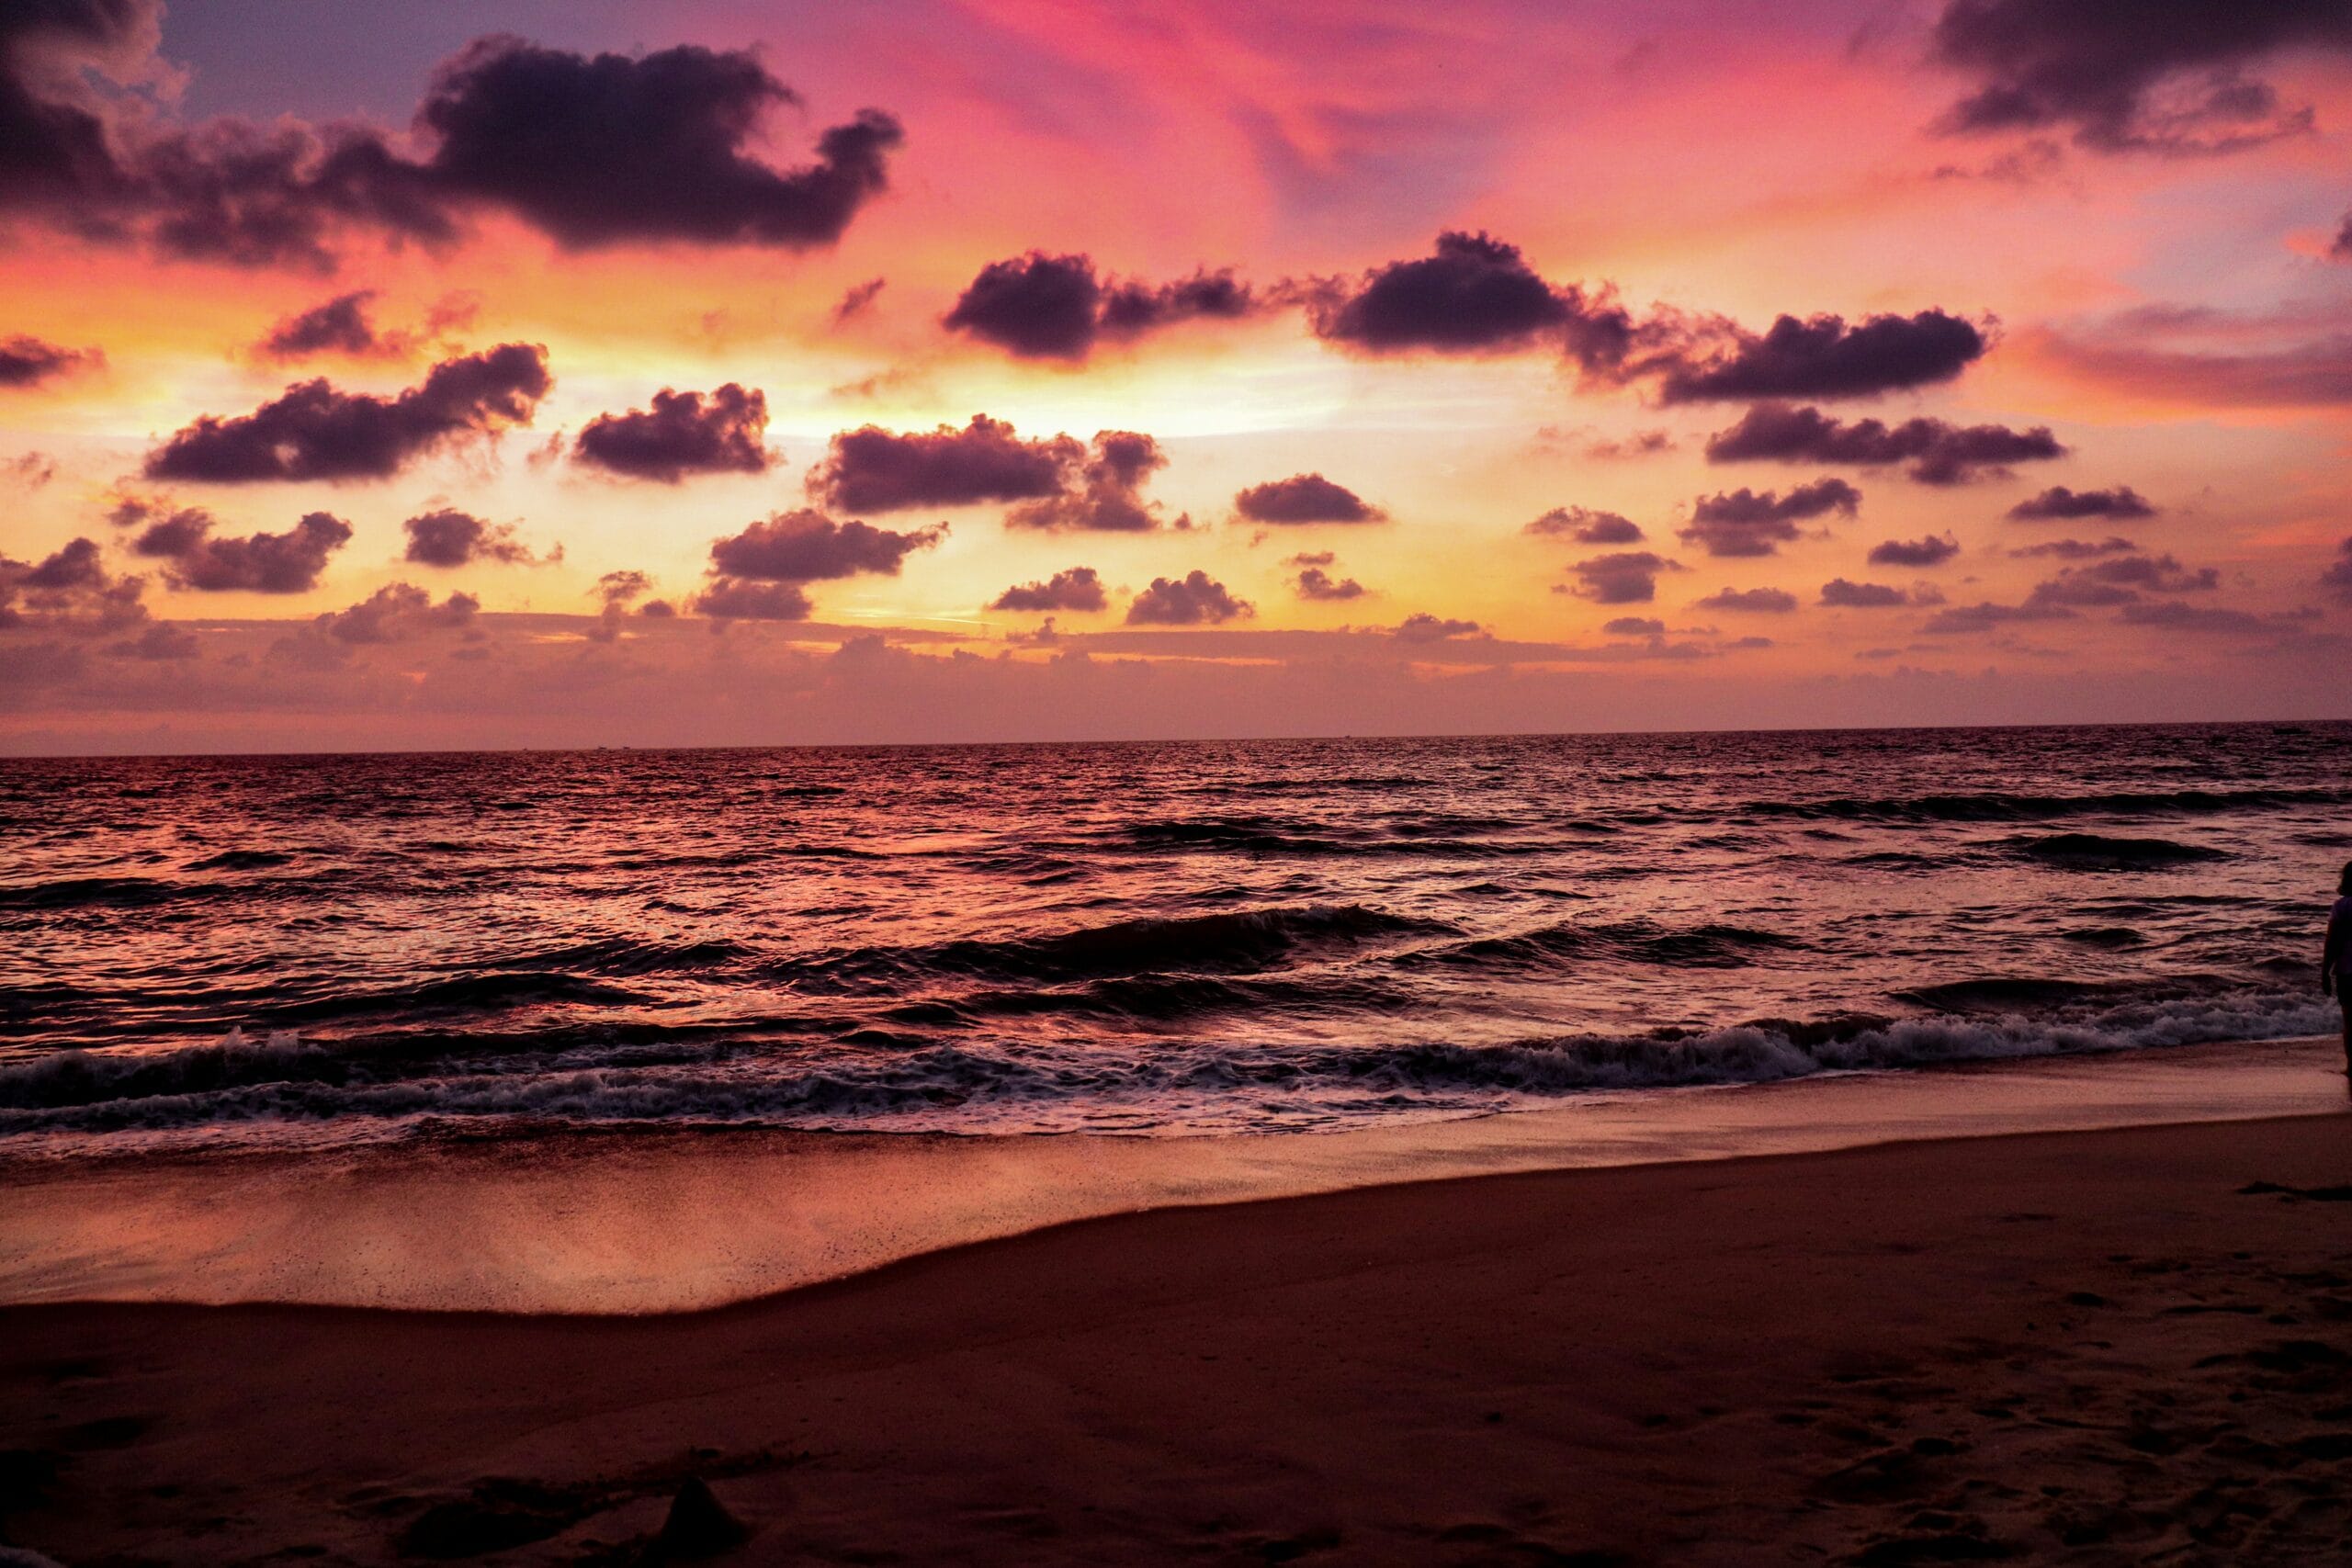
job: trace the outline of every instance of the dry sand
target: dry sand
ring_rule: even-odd
[[[721,1560],[739,1562],[1895,1563],[1984,1560],[2280,1564],[2352,1561],[2352,1117],[2345,1115],[1938,1142],[1712,1163],[1506,1175],[1100,1219],[910,1259],[855,1279],[700,1314],[629,1318],[394,1313],[298,1306],[38,1305],[0,1312],[0,1498],[6,1540],[65,1562],[391,1562],[435,1555],[536,1563],[646,1561],[672,1495],[696,1476],[753,1532]]]

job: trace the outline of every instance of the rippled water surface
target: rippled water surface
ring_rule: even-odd
[[[2352,726],[2223,727],[949,748],[0,762],[0,1142],[9,1145],[370,1139],[492,1125],[709,1122],[959,1132],[1290,1130],[1510,1108],[1591,1090],[1773,1079],[1829,1068],[2316,1032],[2335,1026],[2311,979],[2335,871],[2352,852]]]

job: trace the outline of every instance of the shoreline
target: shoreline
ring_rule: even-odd
[[[390,1563],[421,1556],[552,1564],[643,1562],[680,1488],[699,1480],[752,1534],[729,1562],[1157,1562],[1633,1564],[2018,1560],[2338,1562],[2352,1536],[2352,1293],[2341,1244],[2352,1175],[2352,1119],[2329,1115],[1877,1145],[1737,1160],[1517,1172],[1100,1217],[912,1258],[854,1277],[691,1315],[560,1316],[260,1305],[85,1304],[0,1307],[0,1440],[18,1472],[0,1538],[69,1563],[113,1558]]]
[[[2021,1058],[1698,1089],[1602,1094],[1561,1107],[1333,1133],[1162,1139],[1078,1134],[1000,1138],[726,1129],[594,1131],[592,1136],[356,1147],[334,1152],[16,1161],[0,1199],[0,1305],[64,1302],[261,1303],[439,1311],[636,1315],[697,1312],[850,1278],[903,1260],[1080,1221],[1181,1207],[1229,1205],[1487,1175],[1705,1162],[1947,1139],[2271,1118],[2339,1111],[2346,1102],[2336,1041],[2306,1038]]]

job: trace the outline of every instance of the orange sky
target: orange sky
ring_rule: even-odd
[[[537,5],[338,15],[289,40],[283,0],[257,0],[94,44],[0,33],[11,92],[90,110],[123,174],[104,197],[61,204],[0,169],[0,336],[75,355],[0,391],[0,748],[27,750],[912,739],[2343,715],[2352,589],[2352,242],[2330,253],[2352,199],[2352,63],[2339,38],[2293,32],[2223,58],[2143,62],[2134,119],[2099,119],[2068,96],[2083,66],[2038,0],[1999,0],[1994,58],[1957,57],[1937,4],[1726,6],[1140,4]],[[721,158],[787,174],[810,163],[818,135],[870,105],[904,131],[836,237],[662,232],[672,167],[618,200],[555,149],[463,172],[452,132],[411,119],[440,62],[500,31],[632,85],[660,51],[696,43],[789,86]],[[366,126],[454,225],[437,243],[325,204],[325,254],[233,261],[181,254],[161,141],[227,117],[264,125]],[[522,423],[423,441],[387,475],[233,482],[145,473],[175,432],[260,410],[298,381],[392,399],[446,363],[505,344],[542,344],[553,384]],[[959,430],[983,413],[1033,439],[1139,431],[1166,457],[1133,497],[1157,508],[1148,532],[1018,527],[1002,500],[846,512],[808,488],[837,432]],[[1156,286],[1228,267],[1257,305],[1041,359],[944,321],[984,266],[1035,250]],[[2065,455],[1978,465],[1966,483],[1920,483],[1902,460],[1710,461],[1706,445],[1760,401],[1855,421],[2046,429]],[[798,620],[698,614],[718,541],[809,505],[894,533],[951,525],[891,565],[781,581],[807,604]],[[674,484],[600,470],[575,444],[593,420],[731,382],[765,395],[765,471],[687,471]],[[1741,382],[1776,316],[1924,319],[1966,321],[1984,343],[1962,367],[1859,389],[1814,361]],[[1351,338],[1334,314],[1453,230],[1512,245],[1540,329],[1491,332],[1476,300],[1410,300],[1411,325]],[[210,513],[215,541],[281,534],[322,511],[351,531],[292,592],[253,592],[108,520],[121,502]],[[1860,497],[1768,532],[1766,553],[1713,554],[1693,508],[1741,488],[1780,496],[1835,477]],[[1308,472],[1351,490],[1378,520],[1280,524],[1238,515],[1241,491]],[[444,567],[404,558],[404,520],[445,508],[476,516],[525,558]],[[1666,359],[1581,374],[1555,321],[1608,299]],[[378,346],[275,358],[259,346],[290,317],[357,290]],[[1217,622],[1148,624],[1137,596],[1198,570],[1250,608]],[[1098,611],[985,609],[1005,590],[1085,566],[1107,590]],[[479,602],[471,615],[325,621],[401,583]],[[1952,107],[1989,85],[2040,94],[2037,123],[1955,131]],[[85,537],[119,595],[40,588],[41,565]],[[599,578],[639,571],[678,616],[599,615]],[[1620,515],[1644,536],[1590,545],[1528,524],[1576,506]],[[2008,513],[2053,486],[2132,502],[2038,522]],[[2195,111],[2222,80],[2266,84],[2269,119]],[[1323,555],[1357,597],[1306,599],[1295,558]],[[1645,551],[1657,558],[1641,595],[1594,561]],[[1725,395],[1679,400],[1675,366],[1721,371]],[[1879,546],[1941,539],[1943,559],[1871,560]],[[1794,597],[1779,611],[1701,603],[1758,588]],[[628,108],[633,151],[666,107],[650,94]],[[868,305],[837,321],[846,293],[879,278]]]

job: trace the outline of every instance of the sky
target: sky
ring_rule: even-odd
[[[879,0],[851,6],[751,0],[26,0],[0,14],[0,750],[23,753],[941,741],[2352,716],[2352,0],[1785,0],[1781,3]]]

